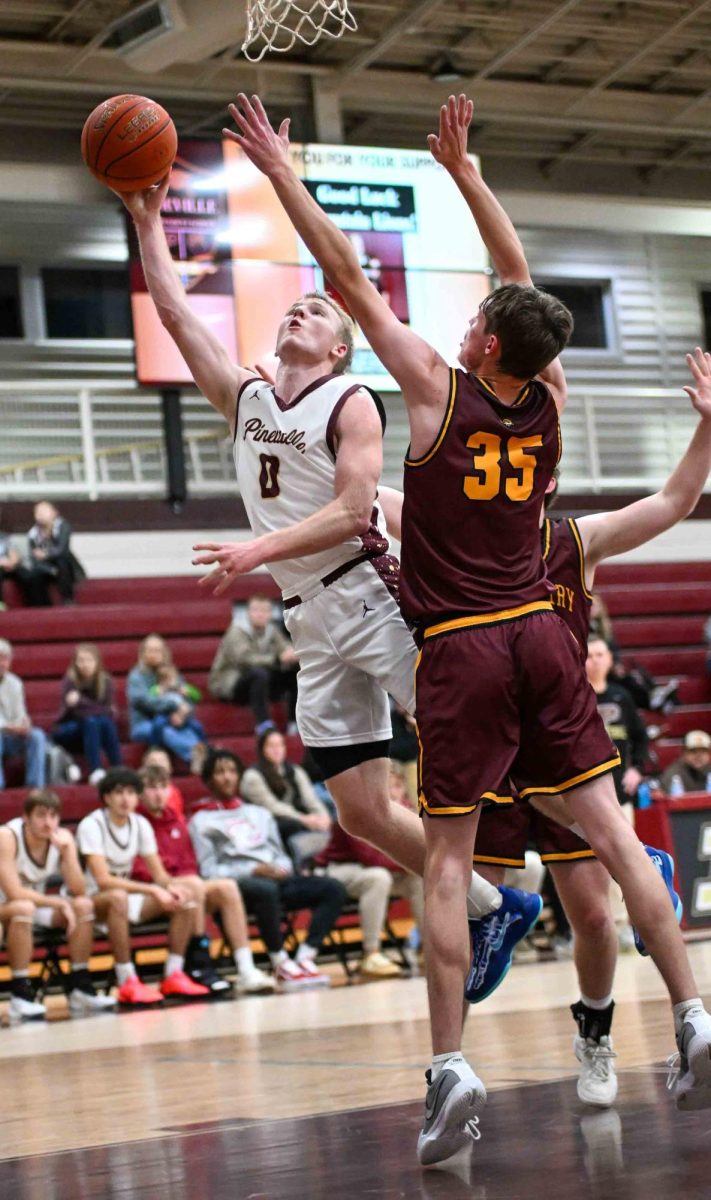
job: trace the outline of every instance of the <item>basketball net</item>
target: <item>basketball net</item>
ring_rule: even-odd
[[[322,35],[337,39],[347,30],[354,31],[358,28],[356,21],[348,6],[348,0],[247,0],[248,23],[246,36],[241,48],[246,58],[256,63],[268,52],[286,53],[298,42],[311,47]]]

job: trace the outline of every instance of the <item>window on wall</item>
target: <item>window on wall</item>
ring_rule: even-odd
[[[581,281],[566,279],[540,279],[535,281],[538,287],[556,296],[568,307],[574,317],[574,330],[568,345],[570,349],[601,350],[613,349],[613,342],[610,286],[608,281]]]
[[[46,317],[47,337],[59,339],[124,339],[132,337],[128,274],[125,270],[106,268],[44,268],[42,272]]]
[[[0,266],[0,338],[21,338],[23,334],[21,311],[19,279],[19,273],[17,267],[7,266]]]

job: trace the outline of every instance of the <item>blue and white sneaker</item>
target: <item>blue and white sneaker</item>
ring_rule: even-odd
[[[677,922],[680,923],[683,913],[683,905],[680,897],[674,888],[673,882],[674,876],[674,861],[671,855],[664,851],[645,845],[644,849],[661,876],[667,888],[675,913]],[[635,946],[640,955],[648,957],[648,952],[641,937],[636,929],[633,929]]]
[[[481,918],[468,920],[472,945],[472,964],[465,985],[465,997],[472,1005],[480,1002],[492,994],[501,983],[511,967],[514,947],[535,927],[540,915],[543,902],[540,895],[502,886],[499,889],[503,899],[499,909]]]

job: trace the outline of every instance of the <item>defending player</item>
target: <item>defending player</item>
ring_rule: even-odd
[[[421,742],[421,807],[426,817],[425,940],[433,1056],[418,1151],[422,1163],[441,1161],[462,1146],[486,1099],[484,1086],[461,1054],[461,990],[469,964],[466,895],[480,801],[494,779],[510,775],[524,797],[550,785],[567,794],[572,813],[600,859],[621,884],[629,912],[668,985],[685,1068],[676,1095],[711,1085],[711,1020],[703,1008],[663,882],[619,810],[609,773],[618,760],[598,714],[572,637],[553,609],[539,546],[538,515],[560,451],[556,408],[565,402],[565,382],[556,360],[570,333],[571,319],[563,305],[533,288],[523,259],[507,281],[484,301],[464,337],[458,358],[464,370],[451,371],[435,349],[400,323],[364,275],[351,245],[312,199],[289,165],[287,121],[274,133],[259,100],[241,95],[231,112],[241,132],[231,135],[269,179],[296,229],[350,309],[372,347],[402,389],[410,421],[411,444],[406,462],[401,596],[404,613],[417,625],[422,648],[417,675],[417,709]],[[466,199],[475,201],[483,185],[466,158],[467,109],[463,100],[442,109],[439,135],[429,139],[434,156],[448,168]],[[467,738],[452,738],[452,730],[467,728]]]
[[[0,828],[0,913],[6,906],[15,910],[11,925],[13,938],[8,937],[8,952],[12,974],[9,1014],[11,1022],[44,1018],[46,1007],[34,999],[28,970],[32,952],[32,929],[62,929],[66,932],[72,967],[66,988],[70,1016],[81,1016],[114,1008],[114,998],[95,994],[88,965],[92,949],[94,906],[87,894],[74,840],[69,830],[60,828],[60,798],[48,789],[33,789],[25,799],[23,816],[14,818]],[[59,877],[63,882],[66,894],[47,894],[47,887]]]
[[[579,1030],[574,1049],[581,1065],[577,1089],[581,1101],[602,1106],[613,1104],[617,1090],[610,1033],[613,1013],[612,989],[617,953],[617,935],[609,904],[609,875],[585,841],[571,829],[566,807],[547,797],[546,809],[554,811],[558,820],[538,810],[539,796],[507,806],[492,805],[483,809],[477,830],[474,860],[477,870],[494,883],[502,883],[506,867],[523,867],[526,847],[532,843],[549,868],[575,936],[574,957],[582,998],[571,1008]],[[583,656],[587,651],[591,598],[596,568],[604,560],[642,545],[687,517],[696,506],[711,468],[711,356],[698,349],[686,358],[694,380],[686,390],[700,418],[689,446],[662,490],[615,512],[588,515],[578,519],[550,519],[541,511],[541,548],[553,589],[553,606],[574,634]],[[471,923],[474,959],[465,994],[472,1004],[491,994],[504,977],[491,949],[501,935],[502,925],[496,916]],[[379,493],[389,533],[399,540],[401,534],[402,493],[383,487]],[[668,854],[647,848],[653,860],[658,857],[666,881],[670,886],[673,874]],[[547,508],[555,493],[553,484],[546,499]]]

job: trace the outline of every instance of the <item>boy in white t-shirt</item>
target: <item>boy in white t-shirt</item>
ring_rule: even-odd
[[[7,949],[12,973],[9,1015],[11,1023],[42,1019],[46,1016],[46,1007],[35,1000],[29,976],[33,929],[61,929],[65,931],[72,965],[66,988],[70,1015],[78,1016],[114,1008],[114,998],[95,994],[88,965],[92,946],[94,914],[93,902],[85,893],[85,883],[73,837],[68,830],[60,828],[60,799],[53,791],[37,788],[29,793],[24,804],[24,813],[0,828],[0,916],[7,928]],[[46,893],[51,882],[62,878],[63,894]]]
[[[107,925],[115,961],[119,1003],[126,1006],[141,1006],[159,1003],[165,997],[197,998],[209,996],[209,989],[189,978],[184,971],[184,950],[195,931],[196,899],[189,881],[175,882],[166,871],[159,856],[154,833],[148,821],[135,812],[142,786],[140,776],[126,767],[110,769],[97,786],[104,807],[94,811],[81,821],[77,830],[77,843],[86,867],[87,891],[93,899],[97,920]],[[148,922],[164,916],[169,918],[169,951],[159,991],[144,985],[138,977],[130,953],[130,925]],[[142,883],[130,878],[136,856],[142,857],[153,882]]]

